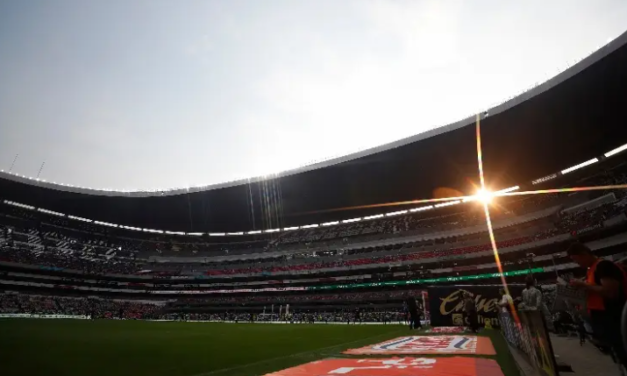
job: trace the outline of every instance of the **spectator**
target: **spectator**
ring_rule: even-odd
[[[524,310],[537,311],[541,309],[542,303],[542,294],[539,289],[535,288],[535,278],[531,275],[529,275],[526,280],[526,288],[522,292],[522,301],[523,299],[522,307]]]

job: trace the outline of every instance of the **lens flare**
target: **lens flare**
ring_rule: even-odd
[[[450,201],[457,201],[468,202],[477,200],[477,195],[471,195],[467,196],[446,197],[427,199],[418,199],[414,200],[393,202],[365,205],[345,207],[323,210],[301,213],[302,214],[313,214],[335,212],[362,209],[399,206],[449,202]],[[627,184],[622,184],[618,185],[591,186],[583,187],[577,187],[550,189],[527,191],[505,192],[491,192],[492,199],[498,197],[521,196],[544,194],[550,194],[576,192],[607,190],[618,190],[627,189]]]
[[[494,196],[494,193],[489,191],[482,188],[477,192],[475,196],[477,200],[485,204],[489,204],[491,203]]]
[[[499,255],[496,241],[490,216],[489,205],[489,200],[483,199],[482,201],[492,250],[500,277],[502,285],[507,295],[511,296],[503,271],[503,267]],[[486,189],[482,157],[481,133],[480,122],[480,114],[477,114],[476,119],[476,136],[477,150],[478,166],[480,182],[480,188],[479,192],[485,197],[491,197]],[[513,300],[510,300],[510,307],[512,314],[515,323],[520,327],[520,321],[514,305]]]
[[[440,197],[429,199],[423,199],[375,204],[340,208],[310,212],[303,214],[324,213],[350,210],[409,205],[414,205],[436,203],[441,204],[425,207],[420,207],[409,210],[411,212],[418,211],[422,209],[432,209],[439,206],[449,206],[445,203],[453,204],[464,203],[471,201],[478,201],[482,203],[491,246],[503,288],[506,294],[511,296],[504,273],[503,266],[500,260],[499,253],[490,216],[490,204],[494,197],[519,196],[546,194],[553,194],[588,191],[611,190],[620,190],[627,189],[627,184],[578,187],[562,188],[526,191],[518,191],[519,187],[517,186],[494,192],[487,190],[484,175],[482,155],[481,132],[481,119],[479,114],[476,115],[476,134],[477,156],[478,167],[480,182],[480,187],[475,195],[467,196]],[[519,329],[521,328],[521,323],[512,298],[509,303],[513,319]],[[383,214],[371,217],[382,217]]]

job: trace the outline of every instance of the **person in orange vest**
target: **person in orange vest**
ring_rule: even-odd
[[[611,347],[618,361],[627,368],[627,355],[621,333],[621,321],[622,311],[627,299],[627,275],[623,269],[611,261],[604,260],[594,255],[588,247],[580,243],[575,243],[568,248],[567,252],[571,259],[582,267],[587,268],[587,275],[585,280],[571,280],[570,285],[574,288],[584,290],[587,296],[586,301],[594,336]]]

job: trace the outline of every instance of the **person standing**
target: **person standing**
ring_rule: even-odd
[[[509,294],[508,295],[504,289],[500,289],[499,292],[502,297],[498,305],[503,313],[509,312],[510,308],[510,306],[514,303],[512,298]]]
[[[415,326],[418,329],[422,329],[422,325],[421,321],[423,314],[423,306],[419,303],[416,300],[417,312]]]
[[[470,329],[473,333],[477,333],[479,328],[477,311],[475,301],[473,298],[471,293],[466,291],[463,296],[464,296],[464,312],[466,316],[466,320],[468,324]]]
[[[535,288],[535,280],[533,276],[529,275],[526,280],[526,287],[522,293],[522,298],[525,310],[537,311],[541,310],[542,302],[542,294],[539,289]]]
[[[409,296],[406,300],[407,309],[409,314],[409,326],[410,330],[413,329],[417,329],[421,328],[420,315],[418,305],[414,297]]]
[[[354,324],[361,323],[362,321],[361,312],[359,308],[357,308],[355,312],[354,319]]]
[[[583,268],[587,268],[586,280],[571,279],[570,283],[571,287],[585,291],[588,312],[590,317],[590,323],[592,327],[593,335],[611,347],[614,354],[619,363],[627,368],[627,355],[621,333],[621,318],[627,295],[627,276],[624,270],[611,261],[604,260],[594,255],[588,247],[579,243],[575,243],[568,248],[567,253],[572,260]]]

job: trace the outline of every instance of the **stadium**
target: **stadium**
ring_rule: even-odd
[[[0,172],[0,341],[3,375],[264,375],[351,374],[366,362],[380,366],[377,375],[410,375],[442,353],[437,335],[429,337],[436,352],[383,352],[398,345],[385,342],[409,335],[407,301],[416,299],[422,323],[435,327],[465,326],[452,316],[462,313],[460,289],[475,293],[481,329],[474,352],[452,351],[444,355],[480,355],[458,359],[455,367],[474,369],[472,375],[520,375],[520,367],[511,344],[499,330],[499,291],[505,281],[515,299],[531,274],[542,291],[548,329],[554,332],[552,316],[580,297],[555,283],[558,279],[584,277],[586,272],[565,253],[571,243],[585,243],[597,256],[619,262],[627,257],[627,128],[625,119],[627,75],[627,32],[555,77],[495,107],[455,123],[380,147],[268,176],[208,186],[162,191],[121,191],[93,189],[59,184],[4,171]],[[486,188],[483,192],[478,172],[477,142],[479,129]],[[543,369],[547,375],[558,375],[558,363],[553,359]],[[422,354],[423,358],[380,359],[391,354]],[[494,245],[487,225],[484,204],[489,208]],[[311,370],[279,371],[312,363]],[[353,352],[372,346],[382,352]],[[358,355],[376,355],[358,361]],[[560,353],[556,341],[551,352]]]

